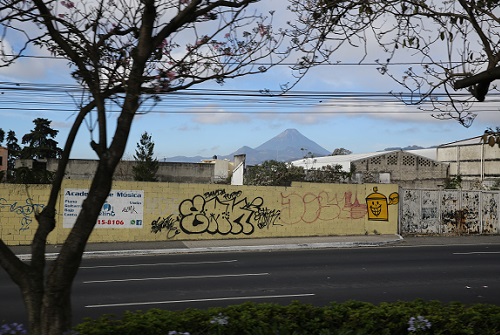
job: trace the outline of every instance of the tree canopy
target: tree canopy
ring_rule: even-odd
[[[158,160],[154,156],[154,148],[155,144],[152,140],[152,136],[145,132],[141,136],[141,138],[137,145],[136,151],[134,157],[136,163],[133,168],[134,179],[137,181],[148,181],[152,182],[157,181],[156,174],[158,170],[159,166]]]
[[[22,137],[22,144],[25,145],[21,151],[21,158],[26,159],[33,159],[37,160],[42,159],[59,158],[61,154],[61,149],[57,146],[58,142],[54,140],[59,131],[51,128],[51,121],[44,118],[36,118],[33,122],[35,125],[34,129]]]
[[[403,92],[393,92],[394,95],[407,104],[421,105],[426,102],[433,116],[439,119],[454,119],[469,128],[477,114],[471,111],[472,103],[485,101],[488,93],[498,88],[493,82],[500,79],[500,46],[498,42],[500,35],[500,10],[498,1],[489,0],[481,1],[469,0],[447,1],[394,0],[354,1],[313,0],[309,1],[291,0],[290,8],[297,14],[298,21],[293,23],[293,34],[298,37],[303,35],[313,37],[303,48],[310,53],[308,60],[318,63],[335,61],[332,56],[345,42],[361,51],[360,61],[366,60],[375,41],[379,51],[385,52],[385,56],[375,60],[379,65],[379,72],[394,79],[402,88]],[[418,61],[401,72],[401,64],[410,57]]]

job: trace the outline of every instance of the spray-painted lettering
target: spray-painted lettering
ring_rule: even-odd
[[[9,211],[21,216],[19,232],[20,231],[28,230],[33,220],[33,214],[38,213],[44,208],[44,204],[37,204],[33,203],[31,198],[26,198],[25,205],[21,204],[18,204],[18,202],[10,203],[4,198],[0,198],[0,208],[8,208]]]

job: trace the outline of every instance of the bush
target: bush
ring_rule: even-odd
[[[485,304],[466,305],[459,303],[441,303],[437,301],[416,300],[411,302],[382,303],[378,305],[355,301],[340,303],[332,303],[328,306],[318,307],[297,302],[284,306],[276,304],[249,302],[222,308],[198,309],[189,309],[182,311],[171,311],[156,309],[146,311],[126,312],[120,319],[108,314],[97,319],[88,319],[83,323],[75,327],[75,331],[81,334],[212,334],[496,334],[500,333],[500,306]]]

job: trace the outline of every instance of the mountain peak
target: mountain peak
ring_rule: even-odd
[[[316,156],[322,156],[329,155],[330,152],[303,135],[297,129],[288,129],[254,149],[262,152],[263,151],[287,152],[294,153],[295,158],[305,157],[303,156],[310,152]]]

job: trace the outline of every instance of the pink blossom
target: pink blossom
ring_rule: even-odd
[[[62,5],[67,8],[70,9],[74,8],[75,6],[74,2],[69,0],[67,1],[61,1],[61,5]]]
[[[168,71],[166,75],[167,77],[170,81],[174,80],[177,76],[177,74],[176,73],[172,71]]]

